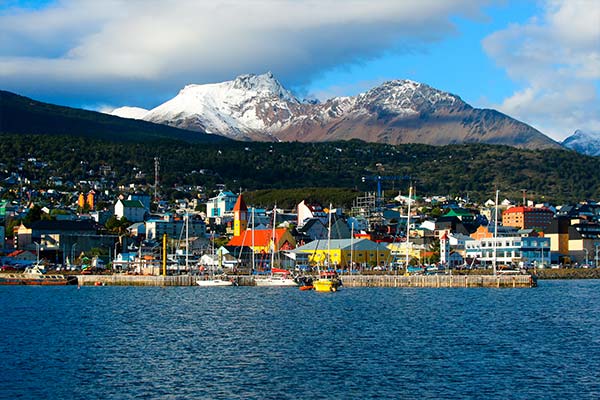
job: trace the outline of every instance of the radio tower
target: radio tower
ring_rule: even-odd
[[[160,162],[158,157],[155,157],[154,160],[155,177],[154,188],[154,198],[157,203],[159,199],[158,194],[159,176]]]

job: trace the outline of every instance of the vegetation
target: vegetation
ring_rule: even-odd
[[[276,203],[284,208],[305,198],[313,198],[325,204],[333,200],[335,205],[348,205],[359,193],[377,190],[376,175],[387,177],[381,183],[388,197],[395,196],[400,191],[406,194],[411,180],[415,184],[417,195],[435,194],[467,197],[477,202],[492,198],[497,187],[505,198],[521,199],[521,190],[526,189],[529,197],[539,201],[571,202],[586,199],[600,199],[600,169],[596,168],[598,159],[563,150],[520,150],[512,147],[476,144],[452,145],[439,147],[419,144],[401,145],[374,144],[358,141],[319,143],[259,143],[237,142],[194,144],[172,141],[126,143],[70,136],[20,135],[3,134],[0,143],[0,161],[5,179],[10,171],[19,171],[25,178],[45,184],[50,176],[59,176],[73,182],[88,179],[90,171],[96,171],[102,166],[110,166],[116,184],[153,184],[154,157],[160,157],[161,191],[171,198],[182,197],[178,187],[215,189],[220,183],[234,191],[251,191],[249,203],[266,206]],[[40,167],[28,162],[31,157],[48,164]]]

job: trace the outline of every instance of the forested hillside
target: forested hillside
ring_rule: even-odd
[[[484,200],[492,197],[496,187],[502,191],[502,196],[520,199],[523,188],[527,190],[530,197],[538,200],[577,201],[591,198],[600,199],[600,170],[597,166],[598,158],[579,155],[571,151],[559,150],[530,151],[503,146],[483,145],[451,145],[447,146],[371,144],[357,141],[311,144],[301,143],[243,143],[239,142],[196,144],[168,141],[145,143],[131,143],[109,142],[78,137],[35,135],[3,135],[0,144],[0,161],[4,175],[19,169],[24,160],[32,157],[49,164],[43,168],[20,171],[41,184],[50,176],[58,176],[76,182],[87,177],[87,171],[97,170],[104,165],[110,166],[117,184],[140,183],[153,183],[154,157],[160,157],[161,188],[167,192],[177,185],[201,185],[213,190],[217,184],[225,184],[230,190],[295,189],[308,187],[353,189],[359,192],[376,190],[376,181],[362,177],[377,176],[410,176],[419,194],[461,195],[476,200]],[[409,182],[390,179],[382,182],[388,196],[407,189]]]

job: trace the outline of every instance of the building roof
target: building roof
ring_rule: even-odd
[[[239,195],[233,209],[234,212],[239,211],[247,211],[248,209],[246,204],[242,196],[243,195]]]
[[[140,200],[120,200],[124,207],[131,208],[144,208],[144,207]]]
[[[228,244],[225,246],[251,246],[254,242],[254,247],[266,247],[270,245],[273,233],[273,229],[255,230],[248,229],[240,235],[232,237]],[[274,230],[277,244],[281,240],[282,236],[287,232],[287,228],[278,228]]]
[[[68,220],[39,220],[31,223],[29,228],[33,230],[44,231],[92,231],[96,231],[101,227],[96,222],[89,220],[78,220],[74,221]]]
[[[544,207],[538,208],[532,207],[516,206],[503,211],[503,214],[516,213],[524,213],[539,212],[555,214],[552,211]]]

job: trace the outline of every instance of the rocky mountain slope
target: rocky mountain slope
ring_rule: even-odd
[[[565,139],[562,143],[563,146],[571,149],[583,154],[594,156],[600,156],[600,132],[587,132],[579,130],[575,130],[574,134]]]
[[[502,144],[523,148],[556,148],[561,146],[532,127],[494,110],[473,108],[457,96],[436,89],[424,84],[408,80],[398,80],[390,81],[357,96],[332,98],[323,103],[302,102],[281,85],[270,72],[262,75],[242,75],[232,81],[203,85],[188,85],[174,98],[146,113],[128,108],[125,112],[148,121],[165,124],[181,128],[219,134],[239,140],[282,141],[313,142],[358,139],[366,141],[395,144],[408,143],[419,143],[439,145],[459,143],[479,143]]]

